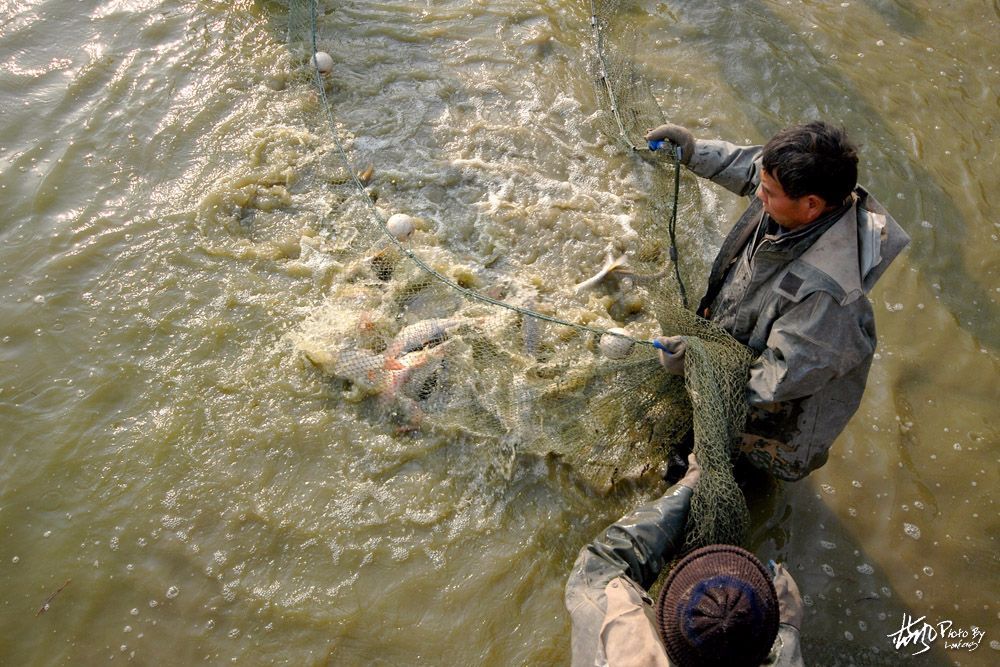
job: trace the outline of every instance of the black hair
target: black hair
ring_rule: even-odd
[[[764,170],[779,182],[786,195],[794,199],[812,194],[821,197],[828,205],[837,205],[844,201],[857,184],[858,163],[857,148],[848,138],[845,130],[821,121],[814,121],[784,129],[771,138],[763,148],[762,163]]]

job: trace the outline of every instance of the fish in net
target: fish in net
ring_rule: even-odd
[[[630,33],[626,2],[592,2],[589,73],[595,82],[603,132],[641,165],[655,160],[649,196],[633,225],[641,230],[629,249],[627,262],[610,260],[602,278],[615,282],[621,298],[604,313],[548,299],[539,286],[439,243],[431,223],[418,217],[387,215],[371,185],[370,157],[354,147],[349,131],[337,123],[322,75],[313,67],[315,53],[336,43],[336,18],[316,0],[288,0],[288,49],[301,74],[295,84],[313,88],[317,103],[306,111],[309,130],[335,148],[319,152],[295,187],[329,192],[330,210],[316,215],[316,225],[302,236],[300,263],[322,268],[328,284],[328,299],[288,336],[306,363],[328,378],[337,397],[374,422],[391,424],[397,431],[434,431],[491,444],[499,459],[511,463],[518,453],[558,456],[597,488],[664,466],[669,451],[692,437],[704,473],[689,516],[688,547],[720,542],[743,543],[748,520],[745,500],[733,477],[732,456],[746,417],[745,388],[751,356],[748,349],[686,307],[674,240],[678,198],[677,163],[645,150],[644,131],[662,122],[664,116],[634,60],[620,45],[638,43]],[[665,373],[649,340],[659,334],[685,336],[687,348],[684,378]],[[632,317],[639,303],[653,317]]]

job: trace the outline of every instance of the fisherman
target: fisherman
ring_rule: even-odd
[[[722,665],[729,667],[756,667],[761,664],[790,667],[803,665],[798,637],[805,610],[796,582],[783,566],[772,563],[773,573],[749,552],[731,545],[713,545],[694,550],[672,568],[654,607],[647,593],[665,563],[678,556],[692,496],[699,482],[702,469],[691,453],[686,474],[660,498],[638,508],[607,528],[601,536],[581,550],[565,588],[565,604],[572,618],[572,666],[653,665],[683,667]]]
[[[696,174],[742,196],[757,194],[726,238],[712,267],[705,296],[698,307],[697,314],[718,324],[757,355],[751,366],[747,392],[750,412],[740,450],[752,464],[786,480],[799,480],[826,463],[830,447],[860,404],[876,345],[875,319],[867,294],[910,239],[874,197],[857,184],[857,150],[842,129],[817,121],[783,129],[763,146],[740,147],[724,141],[696,140],[688,129],[668,123],[647,132],[649,142],[668,140],[680,149],[680,161]],[[661,363],[670,373],[683,374],[684,341],[679,337],[659,337]]]

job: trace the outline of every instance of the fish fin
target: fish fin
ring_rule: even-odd
[[[606,277],[609,273],[627,266],[627,257],[624,255],[614,258],[608,253],[604,264],[600,270],[591,277],[579,283],[575,287],[576,294],[597,284]]]
[[[386,357],[384,364],[384,368],[387,370],[402,370],[408,367],[397,359],[392,357]]]
[[[374,167],[373,163],[369,163],[367,167],[363,170],[358,172],[357,175],[358,180],[364,185],[368,185],[372,178],[374,174]]]

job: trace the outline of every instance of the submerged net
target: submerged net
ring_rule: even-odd
[[[309,122],[317,148],[310,162],[297,165],[295,182],[279,186],[291,201],[303,189],[328,205],[303,232],[298,262],[326,280],[328,301],[308,317],[290,337],[306,364],[329,378],[332,394],[362,417],[399,431],[432,431],[489,444],[499,467],[509,474],[517,454],[557,455],[597,487],[663,467],[669,450],[691,439],[705,472],[691,512],[688,546],[717,542],[741,543],[746,529],[746,504],[732,476],[731,453],[745,419],[745,385],[750,354],[725,332],[685,309],[673,248],[677,164],[658,158],[647,207],[632,224],[642,230],[628,252],[628,268],[612,267],[605,280],[615,281],[620,297],[602,314],[579,308],[556,308],[531,282],[520,280],[494,258],[478,261],[440,244],[432,223],[419,217],[388,216],[375,191],[377,157],[354,146],[349,129],[339,125],[324,80],[312,63],[315,51],[337,49],[337,26],[333,14],[313,0],[289,0],[287,45],[300,74],[294,85],[312,86],[317,97]],[[639,163],[653,156],[640,150],[644,130],[662,122],[662,113],[632,58],[615,45],[632,44],[619,2],[593,3],[591,67],[606,133]],[[686,378],[665,374],[648,339],[659,334],[687,337]],[[628,321],[628,333],[621,336],[607,331]],[[640,302],[655,318],[635,317]]]

